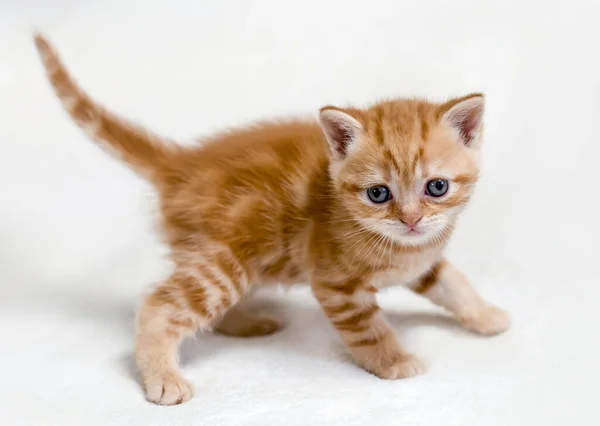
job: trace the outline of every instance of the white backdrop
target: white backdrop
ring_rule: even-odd
[[[13,425],[121,424],[294,425],[428,424],[465,425],[598,424],[596,385],[600,379],[598,256],[598,120],[600,110],[598,1],[438,1],[283,1],[65,0],[0,0],[0,416]],[[154,201],[151,188],[120,164],[100,151],[69,121],[50,91],[30,40],[33,27],[49,36],[80,83],[95,97],[115,110],[160,132],[184,140],[259,118],[297,114],[313,115],[322,104],[363,104],[385,96],[419,95],[439,100],[473,91],[486,92],[488,105],[483,179],[470,209],[463,217],[448,255],[468,273],[485,297],[511,311],[515,327],[503,336],[487,340],[462,331],[437,309],[397,288],[382,295],[381,301],[404,344],[431,364],[428,375],[401,382],[383,382],[355,368],[309,293],[304,289],[264,297],[285,318],[287,329],[271,337],[247,341],[209,335],[183,345],[184,372],[196,386],[196,397],[190,403],[170,408],[152,406],[143,399],[131,360],[134,309],[142,293],[169,268],[152,227]]]

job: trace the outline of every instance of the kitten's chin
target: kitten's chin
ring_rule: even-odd
[[[398,230],[392,233],[392,238],[399,244],[404,246],[415,247],[424,246],[443,240],[442,235],[444,235],[444,230],[435,229],[423,230],[405,230]]]
[[[426,245],[434,239],[434,235],[430,233],[416,232],[410,232],[399,235],[395,235],[394,238],[396,242],[402,245],[407,246],[416,247]]]
[[[396,223],[378,223],[374,225],[364,220],[359,220],[365,228],[369,229],[393,241],[397,244],[407,247],[422,247],[441,242],[448,236],[448,230],[446,226],[436,226],[418,227],[414,230],[409,229],[408,227],[402,226]]]

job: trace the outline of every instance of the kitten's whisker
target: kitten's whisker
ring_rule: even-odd
[[[358,256],[367,248],[370,247],[371,242],[379,236],[378,234],[374,233],[367,239],[367,240],[364,246],[360,248],[360,250],[356,253],[355,254],[350,263],[353,264],[357,257]]]
[[[389,249],[388,260],[390,267],[392,264],[392,258],[394,245],[394,241],[390,232],[389,239]]]
[[[336,240],[344,241],[349,239],[360,234],[370,232],[366,229],[363,228],[357,231],[341,235],[342,236],[335,237]]]
[[[351,245],[342,256],[344,257],[349,253],[351,249],[359,243],[361,243],[366,238],[368,237],[362,235]],[[365,229],[365,231],[369,231],[367,230]]]
[[[365,255],[365,258],[369,258],[370,254],[375,254],[379,255],[379,252],[383,246],[381,243],[387,237],[383,234],[379,234],[380,236],[374,243],[372,246]]]

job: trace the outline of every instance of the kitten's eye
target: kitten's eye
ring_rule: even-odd
[[[449,185],[447,180],[443,179],[435,179],[428,182],[426,186],[426,194],[435,197],[440,197],[446,194],[448,190]]]
[[[368,198],[374,203],[378,204],[383,203],[391,199],[391,192],[386,186],[380,185],[379,186],[375,186],[368,189],[367,192]]]

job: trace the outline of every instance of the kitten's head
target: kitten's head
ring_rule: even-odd
[[[478,177],[478,153],[481,142],[484,99],[482,94],[473,94],[441,104],[412,100],[386,101],[366,110],[325,107],[320,110],[320,122],[331,149],[330,171],[338,196],[350,214],[365,227],[407,246],[424,245],[448,234],[454,224],[456,217],[465,206],[471,195]]]

